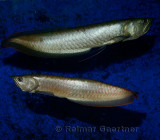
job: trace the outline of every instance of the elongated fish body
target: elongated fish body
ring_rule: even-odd
[[[18,50],[24,53],[25,53],[36,56],[49,57],[55,57],[68,56],[87,52],[93,48],[99,47],[116,43],[121,41],[132,40],[137,38],[141,36],[146,33],[149,29],[151,25],[151,21],[153,21],[149,18],[144,18],[146,19],[128,19],[108,22],[78,27],[61,30],[56,31],[40,32],[23,32],[12,35],[7,39],[2,42],[2,45],[17,49]]]
[[[63,77],[44,75],[26,75],[24,76],[14,76],[13,78],[17,86],[23,91],[25,91],[33,93],[38,92],[51,95],[62,98],[65,98],[76,103],[78,103],[84,105],[102,107],[108,107],[125,105],[133,102],[134,98],[138,98],[138,97],[137,93],[130,90],[126,89],[120,87],[107,84],[92,80],[86,79],[80,79]]]

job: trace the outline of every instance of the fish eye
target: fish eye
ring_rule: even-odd
[[[18,77],[17,79],[20,83],[21,81],[22,83],[23,79],[22,77]]]

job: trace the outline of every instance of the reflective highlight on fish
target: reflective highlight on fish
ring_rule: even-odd
[[[137,93],[127,89],[121,87],[103,83],[98,81],[86,79],[71,78],[67,77],[62,77],[50,75],[24,75],[22,76],[13,76],[13,78],[16,84],[21,90],[25,92],[46,94],[54,96],[61,98],[65,98],[73,102],[78,103],[82,105],[92,106],[99,107],[109,107],[120,106],[132,103],[135,97],[137,100],[138,96]]]
[[[148,18],[137,18],[133,19],[127,19],[114,21],[103,23],[99,23],[91,25],[84,26],[71,28],[62,30],[43,32],[23,32],[12,35],[7,39],[2,42],[2,46],[10,47],[27,54],[35,56],[48,57],[53,57],[70,56],[88,52],[89,51],[93,48],[101,47],[101,46],[113,44],[122,41],[133,40],[138,38],[147,32],[150,28],[152,19]]]

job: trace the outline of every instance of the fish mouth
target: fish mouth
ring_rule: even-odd
[[[143,30],[144,34],[147,33],[151,26],[152,20],[152,18],[146,18],[148,19],[144,19],[144,23],[147,25],[145,25]]]
[[[23,91],[24,91],[21,87],[18,81],[16,76],[11,76],[13,79],[16,85]]]

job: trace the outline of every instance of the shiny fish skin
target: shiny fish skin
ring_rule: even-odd
[[[65,98],[73,102],[89,106],[106,107],[119,106],[128,104],[133,102],[134,98],[138,99],[138,97],[137,93],[127,89],[103,83],[93,80],[85,79],[81,79],[65,77],[61,77],[48,75],[25,75],[23,76],[14,76],[13,78],[17,86],[23,91],[29,92],[33,93],[38,92],[45,94],[47,94],[58,97],[63,98]]]
[[[7,39],[2,42],[2,46],[5,46],[13,48],[22,52],[25,53],[35,56],[48,57],[55,57],[68,56],[77,54],[87,52],[93,48],[99,47],[116,43],[121,41],[132,40],[137,38],[141,36],[146,33],[149,29],[151,25],[151,21],[153,21],[149,18],[139,19],[134,18],[136,19],[129,19],[113,21],[104,23],[100,23],[91,25],[84,26],[71,28],[62,30],[55,31],[41,32],[25,32],[19,33],[12,35]]]

